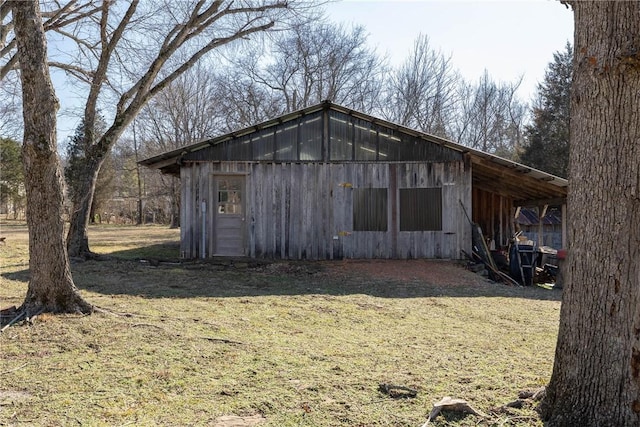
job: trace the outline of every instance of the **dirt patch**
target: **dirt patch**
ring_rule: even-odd
[[[459,262],[421,259],[417,260],[352,260],[325,262],[324,266],[329,274],[354,274],[365,278],[382,279],[401,282],[419,282],[436,285],[465,285],[486,283],[486,279],[466,269]]]
[[[11,405],[30,399],[32,396],[30,393],[22,391],[10,390],[0,390],[0,406]]]

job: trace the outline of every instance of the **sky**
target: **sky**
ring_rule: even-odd
[[[368,30],[370,43],[380,53],[387,53],[392,64],[399,64],[407,57],[418,35],[422,33],[429,37],[431,48],[451,57],[452,64],[468,81],[476,82],[486,69],[495,81],[514,82],[522,75],[523,81],[518,93],[525,101],[529,101],[536,91],[537,84],[542,81],[548,64],[553,61],[553,53],[563,51],[567,41],[573,43],[573,13],[557,0],[511,0],[507,1],[487,0],[344,0],[328,4],[326,8],[329,18],[335,22],[363,25]]]

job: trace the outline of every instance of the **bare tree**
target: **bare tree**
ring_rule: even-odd
[[[211,67],[204,63],[199,63],[169,85],[144,108],[136,120],[137,138],[140,142],[140,149],[135,151],[141,155],[149,156],[184,146],[226,130],[223,120],[217,92],[219,90],[214,74],[209,71]],[[145,179],[160,181],[161,185],[155,185],[152,193],[146,194],[140,198],[156,198],[169,199],[171,206],[171,227],[179,227],[180,188],[176,178],[171,176],[158,176],[158,171],[145,171],[140,173]]]
[[[522,142],[522,129],[526,115],[526,105],[520,102],[515,94],[522,80],[512,84],[494,82],[486,69],[476,85],[465,83],[460,86],[460,106],[453,135],[456,140],[467,146],[506,157],[513,157],[517,149]]]
[[[453,69],[450,58],[432,49],[427,35],[420,35],[416,40],[410,55],[400,67],[390,74],[387,85],[387,93],[384,105],[383,114],[388,120],[417,130],[444,137],[450,136],[458,103],[458,73]]]
[[[99,103],[107,100],[109,94],[116,94],[115,110],[105,111],[105,115],[112,117],[104,135],[98,138],[89,131],[85,133],[86,143],[84,178],[72,193],[84,195],[74,201],[67,240],[67,248],[71,256],[91,257],[86,230],[97,175],[107,153],[133,119],[150,100],[206,55],[235,41],[272,28],[293,6],[293,2],[284,0],[254,1],[198,0],[175,2],[151,2],[141,4],[138,0],[134,0],[126,5],[108,1],[101,2],[99,12],[93,19],[78,20],[75,26],[65,33],[76,42],[78,50],[65,61],[54,64],[88,85],[83,120],[87,130],[91,130],[96,119]]]
[[[246,68],[239,66],[232,66],[226,68],[216,76],[215,93],[216,105],[216,111],[220,120],[219,125],[222,132],[230,132],[244,127],[248,127],[260,122],[276,117],[287,111],[286,103],[283,102],[279,93],[268,86],[254,80],[244,72]]]
[[[29,230],[29,264],[31,276],[25,300],[21,307],[21,316],[31,316],[43,311],[54,312],[91,312],[93,308],[80,296],[71,276],[68,257],[64,245],[64,225],[62,217],[63,203],[63,180],[57,151],[56,130],[56,113],[59,105],[53,89],[47,65],[47,44],[38,1],[13,0],[2,4],[3,8],[11,6],[15,28],[16,59],[21,69],[24,126],[23,159],[27,200],[27,222]]]
[[[19,139],[22,134],[21,99],[19,82],[10,81],[10,77],[5,77],[0,83],[0,137],[7,137]],[[17,80],[19,76],[12,76]]]
[[[211,136],[218,132],[222,131],[224,126],[221,121],[217,98],[218,92],[216,77],[211,71],[212,65],[207,63],[201,62],[175,80],[145,106],[136,120],[140,136],[145,143],[146,150],[152,155],[165,151],[177,148]]]
[[[239,104],[245,106],[240,120],[245,121],[247,116],[267,114],[272,116],[296,110],[324,100],[328,100],[360,110],[370,111],[377,107],[382,84],[382,78],[386,70],[385,62],[366,44],[367,38],[364,28],[358,26],[351,28],[318,20],[314,22],[305,22],[295,26],[289,31],[275,34],[267,52],[249,51],[236,62],[234,74],[242,76],[239,83],[246,89],[247,97],[241,100],[231,99],[228,105]],[[268,108],[257,107],[267,101]],[[280,105],[279,111],[273,111],[276,105]]]
[[[574,11],[575,33],[574,67],[570,109],[569,178],[571,187],[568,197],[568,208],[570,213],[569,254],[553,372],[542,407],[542,416],[548,426],[640,426],[640,262],[640,74],[640,2],[596,1],[569,1]]]

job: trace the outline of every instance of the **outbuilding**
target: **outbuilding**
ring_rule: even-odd
[[[568,184],[566,180],[502,158],[404,127],[326,101],[254,126],[145,159],[140,164],[181,177],[181,257],[188,258],[222,256],[248,256],[254,258],[309,259],[374,258],[436,258],[459,259],[463,251],[472,253],[471,221],[478,223],[497,246],[506,244],[514,231],[514,214],[517,206],[565,205]]]

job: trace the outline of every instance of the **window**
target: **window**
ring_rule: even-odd
[[[339,161],[348,160],[353,160],[353,125],[350,121],[349,117],[332,111],[330,117],[330,159]]]
[[[411,189],[399,189],[400,201],[400,231],[442,231],[442,193],[441,188],[413,188]]]
[[[355,134],[354,138],[356,146],[355,151],[355,160],[364,161],[375,161],[377,154],[377,135],[375,129],[371,128],[371,123],[365,120],[353,119],[354,129]]]
[[[353,190],[353,231],[387,231],[387,188],[357,188]]]
[[[243,182],[241,178],[228,177],[230,178],[218,178],[218,195],[217,208],[218,214],[223,214],[227,215],[232,214],[242,214],[242,209],[243,205],[242,200],[242,186]]]

